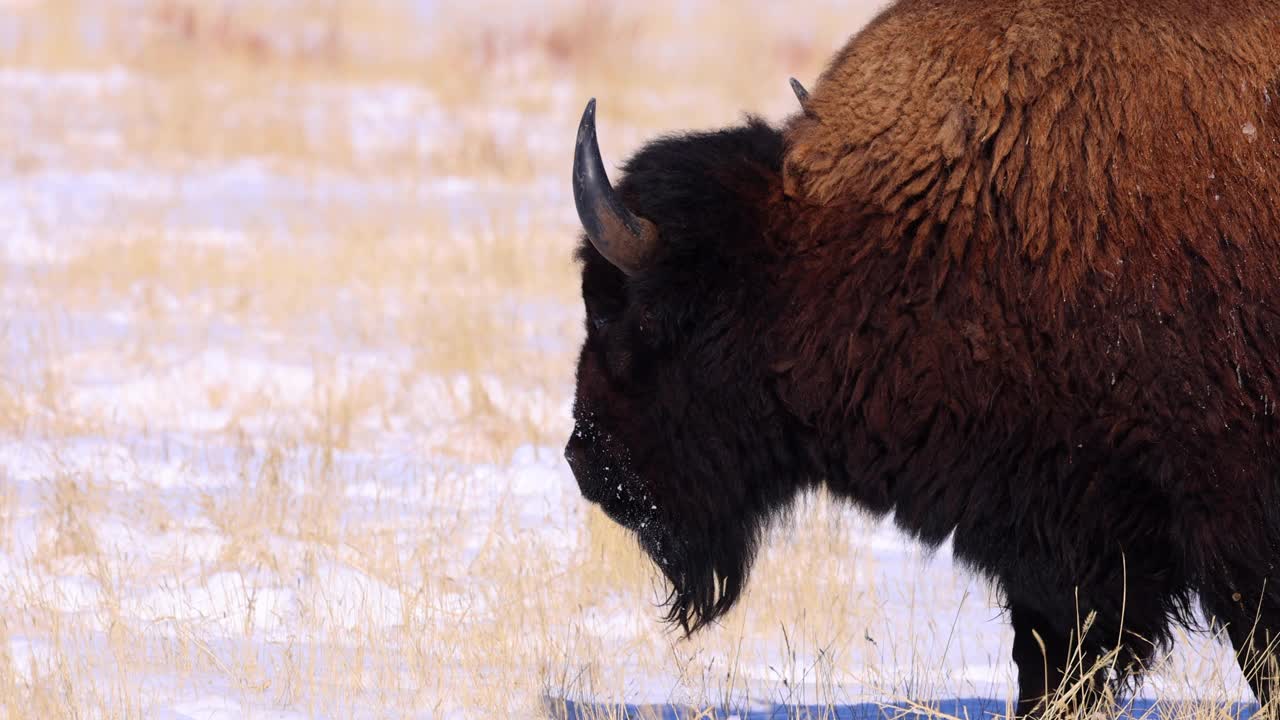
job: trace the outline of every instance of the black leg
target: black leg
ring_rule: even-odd
[[[1024,605],[1012,604],[1010,609],[1014,635],[1012,656],[1018,670],[1019,695],[1016,713],[1023,718],[1043,709],[1042,705],[1061,684],[1066,656],[1066,638],[1059,634],[1040,613]]]
[[[1013,659],[1018,669],[1019,693],[1017,713],[1020,717],[1034,717],[1043,713],[1047,706],[1059,693],[1070,689],[1088,672],[1093,670],[1095,654],[1090,653],[1082,655],[1074,636],[1074,628],[1061,628],[1052,623],[1041,612],[1026,604],[1010,602],[1011,618],[1014,631]]]

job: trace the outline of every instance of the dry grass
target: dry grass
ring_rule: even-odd
[[[654,699],[700,709],[768,700],[828,709],[858,701],[845,687],[879,687],[881,698],[928,697],[956,666],[1001,665],[1002,654],[960,658],[954,637],[1002,631],[987,590],[915,554],[885,555],[869,522],[813,497],[764,553],[749,597],[718,629],[684,642],[656,624],[659,583],[630,538],[581,502],[556,450],[565,437],[580,316],[571,250],[576,232],[565,181],[574,123],[586,96],[600,96],[607,155],[617,160],[654,132],[731,122],[746,108],[776,119],[793,110],[786,77],[814,78],[828,54],[870,15],[870,4],[735,8],[670,0],[648,5],[557,2],[534,8],[484,0],[463,4],[347,0],[252,2],[0,0],[0,238],[0,585],[0,717],[146,717],[162,709],[229,718],[273,708],[329,717],[532,716],[546,711],[545,698]],[[1201,661],[1165,669],[1166,684],[1205,701],[1196,717],[1240,693],[1239,677],[1209,650]],[[937,609],[957,607],[954,622],[939,623]],[[916,578],[890,588],[882,578]]]

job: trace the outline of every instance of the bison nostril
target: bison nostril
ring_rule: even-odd
[[[564,455],[583,497],[590,502],[600,502],[603,497],[603,489],[597,475],[593,472],[591,455],[588,445],[576,434],[566,445]]]
[[[566,445],[564,452],[564,456],[568,464],[577,476],[585,468],[585,462],[586,456],[582,441],[575,435]]]

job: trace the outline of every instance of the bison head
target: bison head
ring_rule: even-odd
[[[768,328],[779,319],[771,301],[777,252],[771,249],[771,208],[780,203],[781,134],[759,121],[719,132],[665,138],[651,143],[631,158],[616,189],[608,182],[597,144],[593,100],[580,123],[573,172],[574,197],[585,234],[579,250],[587,332],[578,362],[574,429],[565,454],[585,498],[599,505],[609,517],[631,530],[671,584],[668,619],[691,632],[727,611],[741,594],[764,521],[787,505],[799,488],[796,434],[774,391]]]

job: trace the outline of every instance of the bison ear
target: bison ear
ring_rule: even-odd
[[[603,257],[628,276],[635,274],[649,264],[657,248],[658,230],[653,223],[630,212],[624,205],[612,187],[606,174],[598,145],[595,124],[595,98],[586,105],[578,130],[573,166],[572,185],[576,208],[582,225],[590,242]]]

